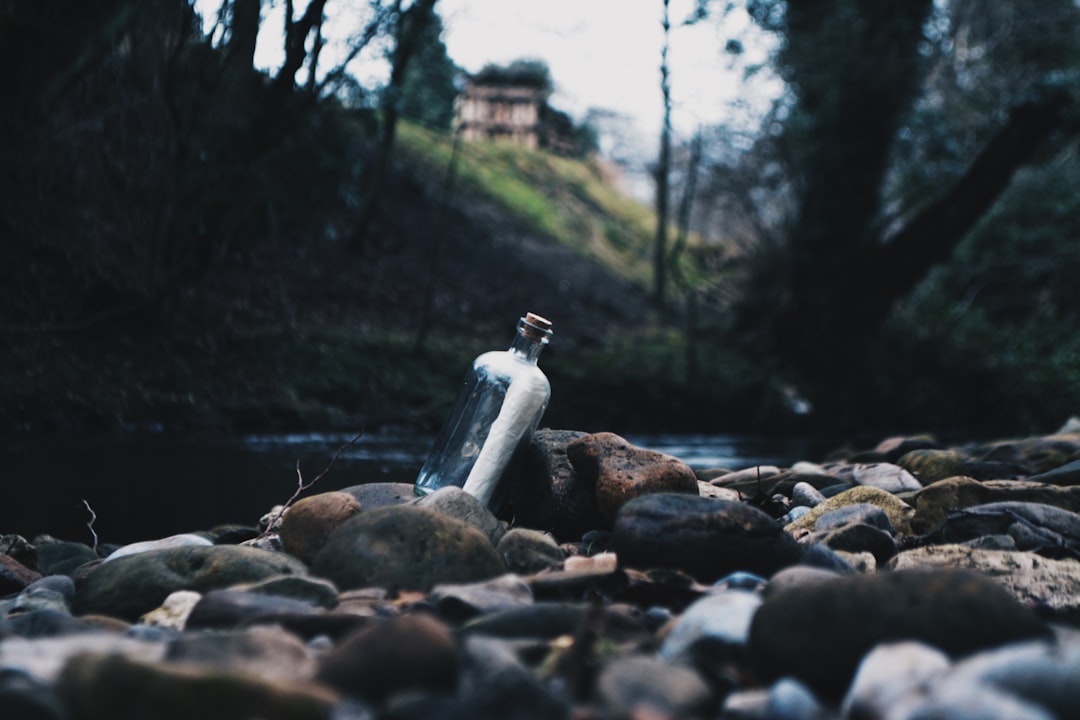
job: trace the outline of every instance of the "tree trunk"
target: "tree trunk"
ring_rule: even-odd
[[[653,298],[657,308],[663,308],[666,298],[666,260],[668,239],[669,187],[671,156],[671,104],[669,78],[669,68],[667,60],[670,34],[669,0],[664,0],[662,21],[663,33],[663,40],[660,69],[663,100],[663,119],[660,140],[659,156],[655,173],[656,187],[656,196],[655,200],[657,220],[656,232],[654,241],[653,276]]]
[[[261,0],[231,0],[230,38],[226,52],[226,64],[229,72],[234,78],[250,75],[254,68],[254,58],[260,21]]]
[[[274,81],[275,87],[280,91],[291,91],[295,85],[295,76],[307,58],[305,44],[308,36],[316,26],[320,26],[323,21],[326,0],[312,0],[299,20],[294,21],[291,15],[292,2],[288,3],[286,15],[285,60]]]
[[[436,0],[418,0],[406,10],[400,11],[400,1],[396,7],[399,16],[396,48],[393,53],[390,81],[384,93],[382,104],[382,122],[380,135],[374,158],[365,173],[363,192],[353,239],[353,247],[358,250],[364,247],[387,170],[395,138],[401,102],[401,91],[407,69],[425,29],[432,20]]]

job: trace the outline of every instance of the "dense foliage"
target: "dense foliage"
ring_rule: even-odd
[[[1028,3],[961,0],[894,3],[828,0],[806,3],[753,0],[745,6],[759,27],[779,37],[773,68],[787,87],[746,152],[730,154],[714,167],[713,192],[719,194],[720,220],[742,251],[731,305],[738,335],[771,363],[774,374],[811,401],[822,422],[920,423],[920,418],[948,419],[950,425],[1014,430],[1044,428],[1080,406],[1080,395],[1066,380],[1050,403],[1051,387],[1071,351],[1046,353],[1040,342],[1070,335],[1071,310],[1046,294],[1047,273],[1065,279],[1073,249],[1072,221],[1080,196],[1067,190],[1076,174],[1077,94],[1080,90],[1080,8],[1067,0],[1049,0],[1032,13]]]

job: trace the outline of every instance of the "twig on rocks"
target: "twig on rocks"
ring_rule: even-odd
[[[336,451],[324,469],[310,481],[305,482],[300,467],[300,462],[297,458],[296,471],[298,481],[297,488],[292,495],[280,508],[269,521],[262,536],[269,535],[278,524],[289,507],[298,499],[301,494],[312,487],[330,471],[343,452],[363,436],[364,431],[362,430],[353,437]]]
[[[93,541],[92,549],[96,553],[98,548],[99,540],[98,536],[93,526],[97,518],[97,515],[91,507],[86,499],[82,499],[83,504],[91,516],[86,523],[86,525],[91,534]]]

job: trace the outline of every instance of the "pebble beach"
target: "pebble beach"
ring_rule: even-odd
[[[371,482],[324,493],[316,486],[282,508],[251,507],[251,524],[203,528],[120,546],[41,534],[29,537],[0,532],[0,718],[15,720],[345,720],[429,718],[602,719],[1054,719],[1075,718],[1080,704],[1080,428],[1071,422],[1054,434],[948,446],[929,435],[895,437],[782,466],[694,470],[679,458],[635,446],[617,434],[540,429],[508,472],[509,504],[496,514],[456,487],[417,498],[410,484]]]

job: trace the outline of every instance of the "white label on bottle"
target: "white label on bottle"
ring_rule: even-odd
[[[508,389],[498,415],[491,427],[480,453],[462,488],[487,505],[490,501],[496,486],[518,443],[543,405],[547,397],[548,388],[543,376],[529,376],[513,382]]]

